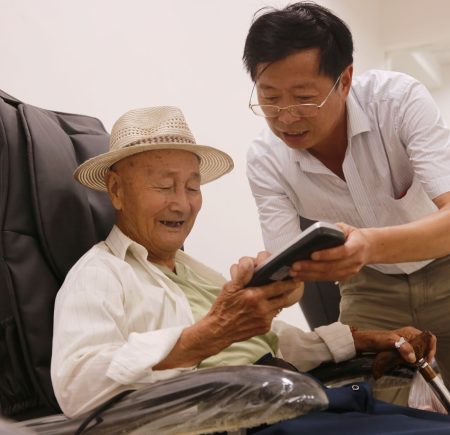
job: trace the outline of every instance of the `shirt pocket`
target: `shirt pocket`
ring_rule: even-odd
[[[419,179],[415,176],[410,186],[405,192],[400,194],[398,198],[394,198],[390,196],[386,196],[384,203],[384,225],[395,225],[410,222],[421,218],[431,213],[436,210],[436,207],[423,188]]]

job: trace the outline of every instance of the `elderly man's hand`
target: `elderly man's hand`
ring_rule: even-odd
[[[413,327],[408,326],[395,330],[390,331],[376,330],[370,330],[362,331],[356,330],[352,332],[356,351],[359,352],[377,352],[387,350],[397,349],[402,358],[409,363],[414,363],[416,360],[416,356],[413,348],[409,342],[414,338],[423,332]],[[430,363],[436,352],[436,337],[433,335],[430,341],[430,348],[427,357],[427,359]],[[402,336],[404,340],[401,340]]]
[[[211,338],[210,344],[217,347],[217,352],[235,342],[245,340],[255,336],[267,333],[270,329],[273,318],[278,314],[280,310],[297,302],[303,296],[303,283],[295,280],[281,281],[260,287],[244,288],[253,275],[256,266],[267,257],[268,253],[259,253],[258,258],[244,257],[231,267],[231,280],[225,284],[222,291],[208,314],[203,320],[209,323],[209,334]]]
[[[278,282],[261,287],[249,288],[245,287],[253,275],[256,266],[268,256],[267,251],[259,254],[257,258],[245,257],[231,267],[231,281],[227,282],[206,316],[194,324],[185,328],[182,332],[179,339],[167,357],[153,368],[159,370],[177,367],[188,367],[196,364],[204,359],[221,351],[233,343],[267,333],[270,329],[272,321],[282,308],[289,306],[297,302],[303,296],[303,282],[292,280]]]

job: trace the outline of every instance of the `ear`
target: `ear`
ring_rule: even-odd
[[[353,69],[353,65],[348,65],[350,66],[346,67],[342,73],[340,83],[341,81],[341,88],[344,95],[347,96],[350,91],[352,82]]]
[[[107,187],[109,197],[114,208],[118,211],[122,209],[123,202],[122,201],[123,196],[122,193],[122,181],[120,175],[113,170],[109,169],[105,176],[105,183]]]

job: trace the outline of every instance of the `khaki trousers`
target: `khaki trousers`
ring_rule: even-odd
[[[404,274],[388,275],[367,267],[363,268],[356,276],[340,283],[341,296],[340,309],[340,322],[356,326],[362,329],[395,329],[405,326],[413,326],[421,330],[430,330],[437,338],[437,348],[436,359],[442,376],[447,387],[450,387],[450,255],[432,262],[420,270],[408,275]]]

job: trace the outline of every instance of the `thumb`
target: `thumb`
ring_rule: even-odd
[[[340,222],[335,224],[344,234],[345,238],[347,239],[347,238],[352,231],[353,229],[353,227],[349,225],[342,222]]]
[[[233,264],[230,269],[231,281],[232,285],[238,289],[243,289],[250,280],[253,275],[254,271],[254,264],[252,260],[248,258],[241,259],[238,264]]]
[[[406,341],[406,342],[399,347],[398,350],[400,354],[404,360],[411,364],[415,363],[417,358],[415,354],[414,349],[411,344]]]

